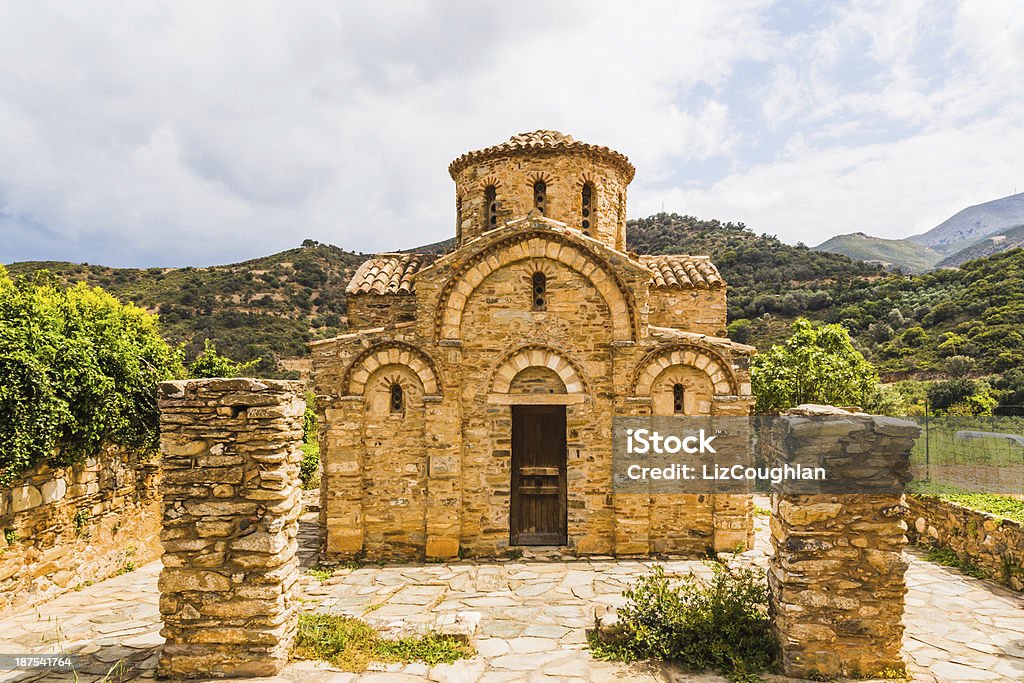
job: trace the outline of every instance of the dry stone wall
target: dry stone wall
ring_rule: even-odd
[[[995,515],[971,509],[955,503],[932,497],[907,496],[910,525],[908,535],[913,543],[951,548],[959,558],[980,568],[992,578],[1017,591],[1024,591],[1024,524]]]
[[[89,582],[98,581],[155,559],[161,554],[157,533],[160,522],[158,457],[144,458],[117,446],[107,446],[99,456],[67,467],[52,467],[44,463],[25,473],[0,493],[0,612],[27,607]]]
[[[797,494],[777,490],[772,496],[771,536],[774,549],[769,574],[773,627],[780,645],[784,673],[793,677],[874,676],[887,669],[903,670],[901,654],[906,564],[901,552],[906,543],[903,496],[895,491],[868,493],[865,485],[862,492]],[[866,484],[888,477],[903,483],[909,470],[909,453],[920,428],[911,422],[851,413],[833,408],[806,406],[779,421],[771,433],[767,454],[769,463],[825,467],[850,482],[860,479]]]
[[[165,551],[159,585],[166,643],[159,662],[159,675],[181,678],[204,676],[261,676],[274,674],[286,663],[297,620],[294,586],[298,574],[296,554],[297,521],[301,510],[300,470],[303,404],[299,382],[247,379],[207,379],[161,383],[161,444],[164,472],[162,487],[164,510],[161,538]]]

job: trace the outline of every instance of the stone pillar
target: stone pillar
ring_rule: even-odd
[[[459,411],[452,398],[446,402],[439,396],[426,396],[425,401],[425,427],[428,469],[427,476],[426,544],[425,553],[427,559],[452,559],[458,556],[460,543],[462,495],[461,486],[461,437],[460,420],[452,418]]]
[[[904,669],[901,656],[906,564],[901,553],[906,543],[902,487],[909,477],[909,454],[920,428],[913,423],[819,406],[802,406],[779,419],[769,434],[768,463],[824,467],[843,481],[842,488],[830,486],[827,493],[797,494],[783,487],[772,494],[771,536],[775,553],[770,562],[769,583],[773,627],[781,649],[783,672],[790,677],[873,677],[885,669]]]
[[[300,464],[304,405],[300,383],[239,378],[188,380],[160,384],[163,517],[164,567],[159,580],[160,608],[165,623],[161,633],[166,639],[157,670],[160,675],[174,678],[267,676],[275,674],[286,664],[297,621],[294,587],[298,575],[296,534],[301,507]]]
[[[323,467],[323,481],[321,485],[321,522],[326,534],[324,552],[326,558],[352,557],[363,551],[364,527],[362,500],[363,490],[363,423],[365,406],[362,396],[343,396],[324,409],[323,423],[328,426],[320,442]]]

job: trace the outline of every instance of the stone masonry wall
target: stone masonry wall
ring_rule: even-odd
[[[51,467],[44,463],[25,473],[0,492],[0,597],[0,612],[34,605],[80,585],[104,579],[157,558],[161,551],[157,536],[160,512],[157,490],[159,479],[159,458],[140,458],[118,446],[108,446],[101,455],[67,467]]]
[[[780,644],[783,672],[794,677],[874,676],[886,669],[903,669],[901,654],[906,564],[901,554],[906,541],[901,490],[909,472],[909,453],[920,428],[912,423],[817,406],[802,406],[790,417],[781,419],[771,432],[768,459],[770,464],[822,466],[852,485],[849,493],[794,494],[785,490],[773,492],[771,528],[774,551],[769,570],[770,605],[774,630]],[[887,490],[870,494],[868,485],[885,479],[896,483]]]
[[[933,545],[952,549],[959,557],[979,567],[995,580],[1017,591],[1024,591],[1024,524],[937,498],[908,495],[906,500],[909,511],[910,528],[907,533],[912,543],[924,545]]]
[[[294,586],[298,574],[296,554],[297,521],[301,510],[301,489],[298,477],[304,403],[299,382],[241,379],[190,380],[162,383],[160,404],[164,477],[162,487],[164,514],[161,538],[165,551],[159,585],[166,643],[159,664],[159,675],[181,678],[215,676],[272,676],[286,663],[297,620]]]

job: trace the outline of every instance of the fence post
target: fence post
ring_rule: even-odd
[[[902,486],[909,476],[909,455],[920,426],[901,420],[857,414],[825,406],[802,406],[779,419],[770,432],[767,454],[771,463],[825,468],[858,491],[857,481],[887,479],[896,483],[883,492],[795,494],[783,488],[772,493],[771,535],[775,552],[770,562],[769,583],[773,628],[780,646],[784,674],[795,677],[873,676],[887,669],[903,670],[901,655],[906,564],[901,553],[906,543]]]
[[[297,621],[294,587],[297,578],[296,537],[302,497],[299,479],[304,404],[299,383],[238,378],[165,382],[160,385],[163,517],[161,537],[165,551],[159,585],[165,643],[158,666],[158,675],[175,678],[267,676],[275,674],[286,664]]]

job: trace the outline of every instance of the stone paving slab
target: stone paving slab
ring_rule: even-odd
[[[302,609],[354,615],[394,634],[437,628],[471,635],[479,655],[452,665],[390,665],[360,674],[341,672],[319,662],[294,662],[277,678],[252,679],[268,683],[389,683],[415,682],[490,683],[533,681],[573,683],[652,682],[720,683],[726,679],[711,674],[691,674],[660,664],[627,665],[595,661],[586,650],[585,633],[595,619],[613,613],[623,588],[655,562],[607,558],[569,561],[557,560],[411,565],[342,569],[324,583],[307,574],[301,578]],[[915,680],[931,683],[968,683],[972,681],[1024,682],[1024,597],[995,584],[966,577],[955,570],[929,563],[910,549],[904,651]],[[160,645],[157,579],[160,563],[152,563],[135,571],[59,597],[29,611],[0,616],[0,651],[48,654],[62,650],[82,654],[88,663],[77,674],[0,672],[0,683],[50,681],[101,682],[114,665],[122,667],[123,681],[153,679]],[[706,566],[692,560],[661,561],[668,574],[710,573]],[[315,545],[315,529],[307,515],[302,533],[304,546]],[[758,565],[766,562],[766,554],[756,549],[743,558]],[[304,563],[311,567],[316,553],[305,554]],[[790,680],[780,676],[767,676],[772,683]],[[764,521],[758,520],[762,542]]]

